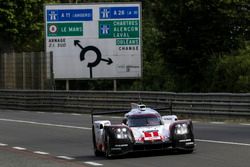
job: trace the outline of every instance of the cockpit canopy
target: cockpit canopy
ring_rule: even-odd
[[[161,117],[159,115],[155,114],[141,114],[139,115],[132,115],[128,117],[127,118],[127,125],[130,127],[136,127],[153,126],[157,126],[162,125]]]

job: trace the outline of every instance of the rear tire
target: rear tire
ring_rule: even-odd
[[[106,158],[111,158],[112,157],[110,153],[110,138],[107,134],[106,138],[105,149],[105,154]]]
[[[92,134],[93,142],[94,152],[95,156],[99,156],[103,155],[102,152],[97,149],[96,142],[95,135],[93,127],[92,128]]]
[[[94,152],[95,156],[97,156],[98,157],[103,155],[103,153],[99,151],[95,148],[94,147]]]

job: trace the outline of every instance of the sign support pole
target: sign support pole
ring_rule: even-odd
[[[66,91],[69,91],[69,80],[66,80]]]
[[[117,80],[115,78],[113,81],[113,91],[117,91]]]

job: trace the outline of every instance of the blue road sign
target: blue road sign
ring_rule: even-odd
[[[99,7],[100,19],[117,19],[134,18],[139,18],[139,8],[137,7],[101,7],[100,9]]]
[[[69,9],[67,10],[47,10],[47,21],[50,22],[70,21],[92,21],[93,19],[93,13],[92,9]]]

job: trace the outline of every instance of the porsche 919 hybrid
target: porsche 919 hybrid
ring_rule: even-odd
[[[92,130],[93,138],[94,152],[96,156],[104,155],[108,158],[115,156],[123,155],[131,152],[142,151],[162,150],[169,149],[182,150],[190,153],[194,151],[195,145],[192,121],[190,120],[178,120],[177,115],[169,115],[161,116],[159,112],[154,109],[149,108],[142,104],[136,104],[131,104],[132,108],[130,111],[125,114],[120,124],[113,124],[108,120],[97,120],[93,121],[93,113],[92,116]]]

